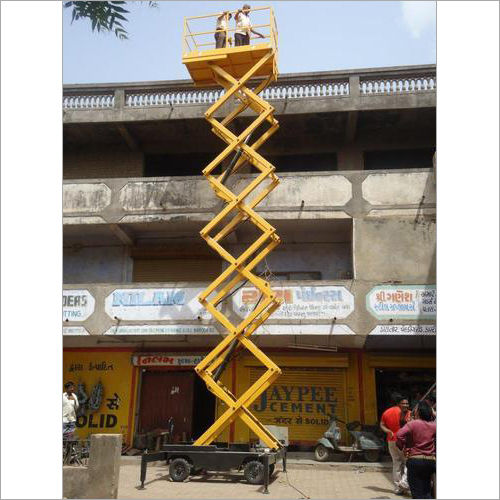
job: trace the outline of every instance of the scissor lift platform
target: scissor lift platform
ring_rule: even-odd
[[[183,57],[183,62],[186,66],[193,81],[197,87],[210,86],[214,86],[213,72],[209,64],[216,62],[218,66],[233,76],[238,79],[243,76],[262,59],[273,52],[272,44],[266,43],[253,45],[232,47],[220,49],[209,50],[201,52],[196,51],[190,52]],[[275,64],[274,58],[270,58],[253,76],[266,76],[273,73],[273,67]]]
[[[250,484],[264,484],[264,493],[268,493],[268,485],[276,463],[281,460],[283,465],[283,469],[286,473],[286,449],[282,448],[277,451],[270,451],[263,449],[252,448],[248,445],[232,444],[226,447],[219,447],[215,445],[203,446],[196,446],[189,444],[163,445],[161,451],[143,454],[141,458],[141,473],[140,478],[141,488],[144,488],[148,462],[163,461],[169,466],[170,479],[177,482],[185,481],[191,475],[196,475],[201,469],[208,472],[215,471],[243,470],[245,477]]]
[[[165,444],[160,451],[143,454],[141,462],[141,485],[143,489],[148,462],[164,460],[169,466],[170,476],[173,481],[183,481],[200,470],[213,471],[243,470],[246,480],[252,484],[264,484],[264,492],[268,493],[269,476],[280,459],[286,472],[286,447],[250,412],[251,405],[281,375],[281,370],[249,337],[282,303],[265,279],[257,275],[253,269],[281,242],[275,228],[261,217],[254,209],[279,183],[274,166],[258,153],[258,149],[278,130],[278,123],[273,114],[275,109],[259,95],[277,76],[277,30],[273,10],[267,6],[251,10],[267,16],[263,24],[252,24],[252,28],[266,28],[265,34],[257,31],[257,37],[265,42],[253,44],[250,36],[248,45],[232,46],[230,34],[238,30],[227,25],[216,34],[224,33],[224,42],[221,47],[219,35],[215,44],[215,21],[221,17],[221,13],[186,19],[184,25],[183,60],[196,86],[220,85],[225,91],[205,112],[205,117],[212,127],[212,131],[228,145],[202,172],[216,194],[226,205],[200,232],[201,237],[230,264],[199,296],[198,300],[227,331],[227,336],[194,368],[210,390],[227,408],[208,429],[191,444]],[[246,349],[267,368],[260,378],[240,395],[234,394],[220,380],[221,373],[239,349]],[[242,281],[249,282],[262,294],[250,315],[234,326],[217,306],[233,294],[236,286]],[[244,221],[254,224],[263,234],[237,258],[224,248],[222,240]],[[213,444],[223,431],[234,423],[239,418],[267,448],[258,448],[243,444],[220,446]],[[260,173],[238,194],[232,192],[225,184],[228,175],[237,172],[247,162]],[[252,123],[237,135],[228,127],[246,108],[251,108],[257,115]],[[214,118],[214,114],[227,103],[236,106],[221,122]],[[202,27],[202,31],[193,31],[189,23],[195,19],[205,21],[212,30]],[[234,156],[222,174],[215,172],[230,156]],[[249,141],[254,132],[261,135]],[[222,15],[229,19],[229,11]]]
[[[260,7],[250,10],[260,21],[252,26],[262,31],[264,38],[252,36],[249,45],[235,46],[233,38],[236,28],[230,28],[225,32],[226,42],[224,47],[215,49],[214,30],[217,14],[212,14],[186,18],[184,24],[182,61],[185,65],[196,87],[212,86],[216,83],[210,63],[216,65],[238,80],[267,56],[273,55],[266,59],[266,63],[253,73],[253,77],[277,75],[277,28],[273,10],[269,7]],[[230,14],[235,15],[236,10]]]

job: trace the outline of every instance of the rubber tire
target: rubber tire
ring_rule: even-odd
[[[366,461],[371,463],[378,462],[380,458],[380,451],[378,450],[365,450],[363,456]]]
[[[328,448],[322,444],[317,444],[314,451],[315,459],[316,461],[323,462],[327,462],[330,457],[330,452]]]
[[[182,458],[176,458],[170,462],[169,469],[169,474],[172,481],[177,482],[182,482],[189,477],[191,470],[191,464],[186,460]]]
[[[244,476],[248,483],[257,485],[258,484],[263,484],[264,476],[264,467],[261,461],[253,460],[246,463],[244,469]]]

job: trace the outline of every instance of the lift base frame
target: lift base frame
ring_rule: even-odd
[[[264,466],[264,493],[269,493],[268,488],[270,476],[269,471],[269,466],[276,463],[281,459],[283,466],[283,471],[286,472],[286,448],[282,448],[276,451],[268,451],[252,449],[247,445],[235,444],[230,444],[226,447],[217,447],[216,445],[200,446],[181,444],[162,445],[162,450],[143,454],[141,460],[140,488],[143,489],[146,476],[147,466],[148,462],[163,461],[167,464],[172,460],[179,458],[184,458],[188,460],[194,469],[204,469],[210,471],[229,471],[233,469],[240,469],[248,462],[252,460],[260,461]]]

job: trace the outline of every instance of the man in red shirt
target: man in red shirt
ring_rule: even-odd
[[[403,451],[396,446],[396,434],[405,424],[410,418],[410,415],[408,399],[402,396],[398,396],[394,398],[396,404],[385,411],[382,415],[380,423],[380,427],[387,435],[388,448],[393,462],[393,481],[396,494],[400,494],[409,489],[406,477],[405,468],[406,459]]]

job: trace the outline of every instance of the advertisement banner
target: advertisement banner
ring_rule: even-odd
[[[133,396],[135,389],[133,373],[134,369],[130,361],[131,352],[103,352],[78,350],[72,351],[63,351],[63,380],[75,382],[76,394],[80,404],[77,414],[76,431],[80,439],[86,439],[93,433],[122,433],[124,443],[131,444],[133,419]]]
[[[95,300],[88,290],[63,290],[63,321],[84,321],[89,318],[94,311],[95,307]]]
[[[436,285],[383,285],[374,287],[367,295],[366,300],[366,306],[371,315],[379,319],[399,318],[404,319],[436,319]]]
[[[271,316],[272,320],[288,319],[315,320],[330,320],[347,318],[354,310],[354,296],[344,286],[323,286],[273,286],[272,288],[283,301],[282,305]],[[245,317],[252,311],[260,296],[260,292],[254,288],[241,288],[233,297],[233,306],[237,314],[241,317]]]
[[[371,335],[436,335],[436,325],[394,325],[378,325],[368,334]]]
[[[212,316],[202,307],[197,298],[204,288],[157,288],[123,289],[114,290],[105,300],[105,311],[112,319],[129,320],[181,320],[208,319]]]

